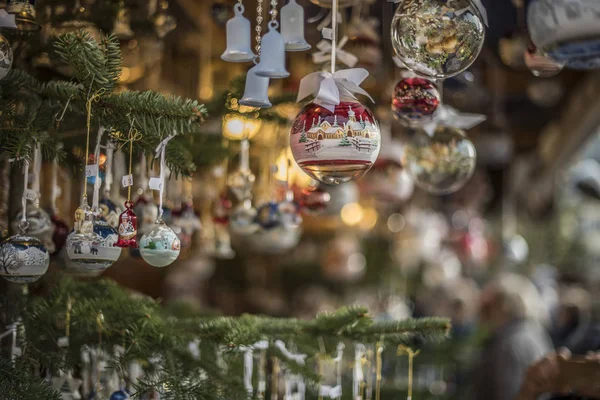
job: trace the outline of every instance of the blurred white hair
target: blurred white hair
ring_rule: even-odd
[[[549,311],[546,306],[538,289],[528,277],[514,273],[502,273],[492,282],[492,286],[498,290],[498,294],[500,295],[505,307],[505,311],[513,318],[521,318],[535,321],[546,326],[549,322]]]

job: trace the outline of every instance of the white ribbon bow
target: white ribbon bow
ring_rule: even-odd
[[[160,158],[160,165],[159,188],[159,219],[162,218],[163,210],[163,204],[164,182],[164,173],[166,166],[165,159],[166,147],[170,140],[172,140],[177,134],[175,131],[159,143],[155,150],[155,158]],[[150,178],[150,181],[152,181],[157,178]]]
[[[484,23],[488,28],[489,26],[487,12],[481,1],[482,0],[471,0],[471,1],[476,8],[477,8],[481,15]],[[460,15],[465,12],[468,11],[468,7],[465,8],[461,10],[457,10],[456,15]],[[388,0],[388,2],[399,3],[403,0]]]
[[[433,122],[424,125],[423,129],[431,136],[439,124],[459,129],[467,130],[472,128],[487,120],[487,116],[481,114],[461,113],[457,110],[447,105],[441,105],[439,110]]]
[[[17,26],[15,20],[15,15],[13,14],[9,14],[6,10],[2,9],[1,11],[0,9],[0,27],[4,28],[8,28],[17,29]]]
[[[333,75],[329,72],[315,72],[306,76],[301,80],[297,100],[298,102],[311,95],[315,96],[314,103],[319,104],[333,113],[336,105],[340,104],[340,96],[343,95],[349,97],[355,98],[354,93],[365,95],[373,102],[373,98],[363,89],[359,85],[367,78],[369,74],[367,70],[360,68],[355,68],[336,71]]]
[[[346,35],[341,39],[336,47],[336,57],[343,63],[352,69],[356,65],[358,61],[358,57],[342,49],[348,41],[348,36]],[[313,63],[318,64],[322,64],[330,60],[331,60],[332,45],[330,41],[325,40],[321,40],[316,46],[319,51],[312,54]]]
[[[305,363],[305,358],[308,356],[304,354],[296,354],[292,353],[288,350],[287,349],[283,341],[279,340],[275,341],[275,345],[282,353],[286,358],[294,361],[298,364],[300,365],[304,365]]]
[[[333,386],[335,387],[323,385],[319,387],[319,396],[326,397],[326,396],[332,399],[340,398],[342,394],[342,387],[339,385]]]

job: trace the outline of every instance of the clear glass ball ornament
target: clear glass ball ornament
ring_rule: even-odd
[[[250,235],[257,231],[260,227],[256,220],[257,214],[257,210],[252,206],[250,201],[246,200],[234,209],[229,218],[229,226],[232,233],[239,235]]]
[[[253,251],[265,254],[281,254],[297,246],[300,240],[302,232],[302,219],[299,213],[299,207],[293,202],[288,200],[280,202],[269,202],[258,207],[255,221],[259,228],[251,235],[247,236],[247,243]]]
[[[44,246],[50,253],[55,253],[56,247],[53,241],[54,226],[50,216],[44,209],[37,207],[29,207],[27,210],[27,227],[24,233],[41,241]],[[20,210],[12,224],[12,229],[16,232],[20,231],[20,226],[22,218],[22,212]]]
[[[39,239],[21,234],[17,234],[6,239],[0,244],[0,276],[13,283],[30,283],[38,280],[41,276],[45,274],[48,268],[50,259],[48,252]]]
[[[0,80],[6,77],[6,76],[10,71],[13,61],[13,53],[12,48],[9,41],[4,36],[0,34]]]
[[[435,83],[424,78],[415,77],[401,79],[396,85],[392,97],[392,110],[395,118],[405,126],[416,127],[431,122],[434,118],[441,100],[439,92]]]
[[[142,258],[149,264],[156,267],[166,267],[175,261],[178,257],[180,252],[181,244],[180,240],[175,232],[159,219],[155,224],[154,228],[148,233],[143,235],[139,243],[139,247]]]
[[[438,79],[445,79],[456,75],[467,69],[475,60],[479,54],[484,44],[485,32],[481,16],[476,6],[469,0],[403,0],[398,6],[392,22],[391,35],[392,43],[397,56],[408,69],[424,77]]]
[[[471,177],[475,169],[476,161],[476,151],[474,146],[462,130],[439,125],[431,136],[422,130],[416,131],[410,142],[406,144],[403,162],[404,166],[419,187],[433,194],[440,195],[452,193],[460,189]]]
[[[231,174],[228,178],[228,186],[233,193],[239,201],[249,198],[251,195],[255,180],[255,175],[248,171],[238,170]]]
[[[333,112],[316,103],[309,103],[300,111],[293,123],[290,133],[290,144],[294,158],[300,167],[312,178],[327,184],[338,184],[350,182],[363,176],[371,167],[379,154],[381,142],[380,127],[372,112],[366,107],[354,99],[342,98],[340,104],[336,105]]]
[[[566,65],[566,62],[557,61],[551,58],[538,49],[534,44],[530,44],[524,55],[525,64],[534,76],[546,78],[554,76],[560,73]]]
[[[326,210],[331,199],[331,194],[320,185],[316,185],[314,186],[310,186],[302,190],[300,198],[300,202],[303,212],[307,214],[313,215],[317,215],[322,214]]]
[[[113,265],[119,259],[121,252],[121,248],[114,246],[118,239],[118,232],[112,227],[103,218],[99,217],[95,219],[92,232],[73,231],[68,235],[66,246],[67,254],[72,264],[70,267],[81,270],[93,271],[99,273]]]

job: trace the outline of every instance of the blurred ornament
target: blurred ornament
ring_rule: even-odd
[[[220,1],[217,1],[212,4],[210,9],[213,19],[218,25],[222,26],[226,24],[228,17],[228,6]]]
[[[10,43],[4,36],[0,34],[0,80],[6,77],[10,70],[12,66],[13,60],[13,52]]]
[[[161,0],[160,3],[158,12],[154,15],[153,20],[154,28],[157,35],[160,39],[164,39],[167,34],[174,30],[177,26],[177,21],[173,16],[168,13],[168,9],[169,3],[165,0]]]
[[[243,16],[245,9],[241,3],[236,3],[234,10],[235,16],[227,22],[226,35],[227,43],[227,47],[225,51],[221,56],[221,59],[228,62],[248,62],[254,60],[256,57],[251,48],[251,42],[250,23],[248,19]]]
[[[350,22],[347,29],[347,34],[349,39],[346,47],[346,51],[356,56],[358,60],[357,66],[364,67],[369,69],[376,68],[382,64],[381,38],[379,32],[379,19],[372,17],[366,18],[353,18]]]
[[[89,233],[73,231],[68,235],[66,248],[68,256],[76,268],[83,270],[102,271],[113,265],[118,259],[121,253],[121,249],[114,246],[118,238],[117,231],[101,218],[97,218],[94,222],[93,227],[93,232]]]
[[[148,233],[143,235],[139,243],[140,251],[142,258],[149,264],[156,267],[164,267],[169,265],[175,261],[179,255],[180,251],[180,240],[172,229],[165,225],[162,220],[158,220],[152,230]]]
[[[260,227],[255,221],[257,214],[257,210],[252,205],[250,200],[246,199],[243,203],[239,205],[235,208],[230,216],[229,222],[229,226],[232,232],[239,235],[250,235],[257,231]]]
[[[251,195],[255,180],[255,176],[250,170],[246,170],[238,169],[231,174],[228,178],[227,183],[229,188],[233,193],[236,197],[238,201],[242,201],[247,198],[251,197]]]
[[[360,178],[370,169],[376,159],[380,149],[380,134],[379,125],[371,111],[359,102],[349,98],[342,101],[331,110],[314,102],[305,105],[294,121],[290,134],[290,139],[293,156],[300,167],[311,177],[324,183],[331,184],[345,183]]]
[[[158,218],[158,207],[154,202],[152,197],[147,197],[144,193],[137,198],[133,210],[135,214],[140,221],[138,228],[138,237],[145,233],[149,232],[154,226],[155,222]]]
[[[480,218],[473,218],[469,221],[468,230],[463,236],[459,242],[458,254],[461,258],[465,267],[480,268],[488,264],[490,253],[490,247],[487,239],[485,235],[485,222]]]
[[[201,229],[202,227],[200,219],[198,215],[195,211],[191,203],[186,203],[178,210],[172,212],[173,218],[173,224],[181,227],[184,232],[188,235],[192,235]]]
[[[319,215],[325,211],[331,198],[330,194],[322,186],[315,182],[315,185],[312,185],[302,190],[300,202],[303,212],[312,215]]]
[[[526,68],[525,58],[524,55],[527,51],[529,43],[529,39],[527,33],[519,30],[508,37],[504,37],[499,40],[499,54],[503,64],[517,70],[522,70]]]
[[[227,139],[232,140],[252,139],[259,131],[261,127],[261,121],[257,117],[258,114],[251,114],[247,115],[234,113],[230,113],[223,116],[222,127],[223,136]]]
[[[106,196],[103,196],[99,201],[99,212],[101,217],[112,227],[116,229],[119,224],[119,217],[120,211],[117,207],[115,203]]]
[[[213,211],[213,222],[216,224],[227,225],[229,221],[229,213],[232,207],[232,203],[223,193],[215,203]]]
[[[257,213],[255,221],[262,229],[268,230],[276,227],[281,224],[281,215],[279,212],[278,203],[274,202],[269,202],[257,208]]]
[[[511,237],[503,239],[503,251],[505,260],[514,265],[520,265],[527,261],[529,254],[529,247],[527,242],[523,236],[519,235],[515,235]]]
[[[93,38],[97,43],[101,42],[103,36],[102,31],[92,22],[92,16],[89,7],[82,6],[80,0],[75,0],[74,6],[72,10],[72,16],[52,29],[51,35],[54,41],[61,35],[78,31],[83,30]],[[58,68],[63,72],[72,74],[72,70],[66,65],[62,65]]]
[[[396,118],[404,125],[411,127],[415,127],[432,121],[441,101],[440,94],[435,83],[426,79],[415,77],[403,79],[396,84],[392,99],[392,110]]]
[[[228,230],[226,225],[216,223],[214,226],[214,245],[208,253],[212,256],[218,259],[233,259],[235,256],[235,252],[231,246],[231,238]]]
[[[396,204],[408,200],[412,195],[414,191],[414,182],[410,174],[397,163],[386,160],[378,160],[370,172],[369,179],[359,183],[365,194],[374,197],[376,201],[380,202]]]
[[[459,278],[461,273],[462,265],[458,257],[455,252],[449,249],[442,249],[437,256],[434,262],[430,262],[425,265],[422,278],[423,284],[427,287],[434,288],[446,282]]]
[[[61,250],[65,244],[69,233],[69,228],[65,222],[57,215],[53,214],[50,218],[53,225],[53,231],[52,240],[54,244],[54,251],[52,255],[58,254]]]
[[[119,40],[126,41],[132,39],[135,35],[131,28],[129,12],[125,6],[124,2],[121,2],[119,11],[118,11],[116,19],[114,23],[112,34],[116,36]]]
[[[358,185],[354,182],[342,185],[327,185],[319,184],[323,189],[328,192],[330,196],[330,200],[324,213],[325,215],[332,216],[338,216],[345,205],[349,203],[353,203],[358,201],[360,196]]]
[[[321,263],[323,275],[328,279],[334,281],[355,281],[364,276],[366,269],[366,259],[361,250],[360,242],[357,238],[350,236],[340,236],[327,243],[322,259]]]
[[[560,102],[565,92],[565,88],[561,80],[557,78],[553,79],[534,79],[529,81],[527,87],[527,94],[530,100],[537,106],[547,108],[555,106]]]
[[[333,4],[333,0],[310,0],[312,3],[324,8],[332,8]],[[338,7],[343,8],[349,7],[359,3],[359,2],[363,0],[338,0]]]
[[[304,37],[304,8],[295,1],[297,0],[290,0],[287,5],[281,8],[280,14],[281,28],[281,34],[284,40],[286,51],[304,51],[309,49],[312,47],[306,41]]]
[[[137,240],[137,236],[138,232],[137,227],[137,217],[132,208],[134,204],[130,201],[125,201],[125,209],[119,217],[118,230],[118,239],[114,246],[136,248],[138,247]]]
[[[30,35],[37,32],[41,29],[41,24],[36,20],[35,1],[31,2],[28,0],[10,0],[6,6],[7,13],[15,15],[15,22],[17,26],[17,32],[22,35]]]
[[[591,70],[600,69],[600,53],[599,55],[586,57],[587,56],[579,57],[575,57],[568,60],[567,65],[568,69],[581,70]]]
[[[121,390],[115,392],[111,395],[109,400],[126,400],[131,399],[131,398],[129,394],[125,389],[121,389]]]
[[[302,232],[301,222],[301,217],[297,214],[299,219],[296,219],[294,224],[285,224],[283,215],[279,212],[277,203],[266,203],[272,216],[268,217],[267,228],[264,228],[259,225],[257,230],[253,233],[245,237],[247,243],[255,252],[267,254],[281,254],[288,251],[297,246],[300,240]]]
[[[54,227],[50,216],[46,211],[36,206],[27,208],[26,221],[27,219],[27,229],[22,233],[35,238],[42,243],[49,253],[53,253],[56,251],[56,247],[53,241]],[[12,228],[15,232],[20,231],[20,226],[22,219],[22,211],[17,214],[17,215],[12,224]]]
[[[38,280],[41,276],[45,274],[48,268],[50,259],[48,252],[41,242],[35,238],[21,234],[17,234],[6,239],[0,244],[0,276],[13,283],[30,283]]]
[[[534,76],[545,78],[554,76],[561,72],[565,66],[565,62],[562,62],[554,60],[549,57],[541,51],[532,43],[530,43],[525,52],[525,63]]]
[[[462,130],[440,125],[435,130],[432,136],[421,130],[417,131],[405,148],[404,159],[404,165],[419,187],[433,194],[440,195],[452,193],[460,189],[470,178],[474,171],[476,163],[476,153],[475,148]]]
[[[443,0],[404,0],[398,6],[393,19],[391,33],[393,47],[399,59],[407,68],[420,75],[429,78],[444,79],[458,74],[468,68],[475,60],[483,47],[485,32],[480,11],[470,0],[462,0],[450,2]]]

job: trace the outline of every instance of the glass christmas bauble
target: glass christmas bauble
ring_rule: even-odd
[[[303,189],[300,199],[300,204],[302,208],[303,212],[313,215],[317,215],[323,213],[326,209],[328,204],[331,199],[329,192],[319,185],[317,186],[311,186],[307,188]]]
[[[383,160],[380,158],[375,164],[369,175],[369,179],[365,179],[360,182],[361,192],[373,197],[379,203],[396,204],[408,200],[412,195],[414,191],[414,183],[409,173],[396,162],[391,160]]]
[[[12,48],[8,40],[4,36],[0,34],[0,79],[4,79],[9,72],[12,66],[13,60],[13,53]]]
[[[310,103],[304,106],[294,121],[290,134],[290,142],[293,155],[299,166],[311,177],[324,183],[331,184],[345,183],[360,178],[369,170],[375,161],[380,151],[380,130],[379,125],[371,111],[367,107],[356,101],[341,101],[332,112],[322,106],[315,103]]]
[[[149,264],[156,267],[165,267],[169,265],[177,259],[179,255],[181,246],[180,240],[174,231],[161,221],[158,221],[151,231],[143,235],[140,241],[139,246],[142,258]]]
[[[29,283],[38,280],[41,276],[45,274],[48,268],[50,259],[48,251],[38,239],[33,237],[22,235],[14,235],[4,240],[0,245],[0,276],[13,283]]]
[[[269,202],[257,208],[257,213],[255,221],[261,228],[267,230],[272,229],[282,224],[281,218],[281,214],[279,211],[278,203],[274,202]]]
[[[125,201],[125,210],[119,215],[118,232],[118,239],[114,246],[123,247],[136,248],[138,247],[137,240],[137,236],[138,232],[137,227],[137,217],[133,209],[133,203],[130,201]]]
[[[53,238],[54,228],[49,214],[44,210],[38,207],[29,207],[26,214],[27,220],[25,233],[30,236],[40,240],[49,253],[53,253],[57,250],[52,239]],[[12,224],[12,228],[15,232],[20,231],[20,225],[22,218],[22,211],[17,214],[17,215]]]
[[[394,49],[401,62],[410,70],[422,76],[429,78],[442,79],[454,76],[465,70],[474,62],[481,50],[484,42],[485,32],[480,13],[470,0],[403,0],[398,6],[392,22],[391,37]]]
[[[250,197],[255,180],[255,176],[252,172],[248,171],[237,170],[231,174],[228,178],[228,186],[237,199],[241,201]]]
[[[404,159],[404,165],[418,186],[431,193],[439,195],[452,193],[460,189],[471,177],[474,171],[476,162],[476,154],[475,147],[462,130],[440,125],[436,129],[431,137],[423,130],[417,131],[405,148]]]
[[[121,252],[121,248],[114,246],[118,239],[117,231],[113,228],[102,218],[99,217],[95,219],[92,233],[87,233],[74,231],[68,236],[66,245],[68,257],[76,268],[83,270],[102,271],[113,265],[119,259]]]
[[[415,77],[402,79],[395,86],[392,98],[392,110],[396,119],[405,125],[411,127],[420,126],[432,121],[440,103],[440,94],[435,83],[426,79]]]
[[[265,254],[282,254],[292,249],[297,246],[300,240],[302,232],[302,228],[301,225],[291,226],[281,224],[271,229],[259,229],[254,233],[246,237],[247,243],[254,252]]]
[[[278,211],[280,215],[281,224],[288,227],[299,227],[302,223],[302,218],[300,214],[300,208],[298,204],[293,201],[286,200],[278,203]]]
[[[129,394],[126,390],[122,389],[120,390],[115,392],[111,395],[109,400],[127,400],[131,398]]]
[[[235,208],[231,214],[229,220],[229,226],[232,233],[240,235],[250,235],[258,230],[260,226],[256,223],[257,211],[250,203],[248,200]]]
[[[213,222],[216,224],[227,225],[229,221],[229,212],[232,207],[232,203],[225,195],[221,195],[216,201],[213,210]]]
[[[539,77],[551,77],[556,75],[562,71],[565,65],[565,62],[557,61],[544,54],[535,45],[531,44],[530,45],[525,52],[524,57],[525,63],[534,76]]]
[[[173,220],[173,224],[179,226],[185,234],[190,236],[202,228],[200,219],[198,215],[190,204],[184,204],[179,210],[175,210],[172,212]]]

